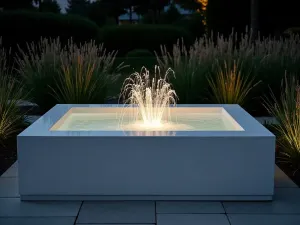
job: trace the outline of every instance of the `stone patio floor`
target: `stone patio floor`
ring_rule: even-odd
[[[191,202],[169,201],[127,201],[103,202],[99,201],[95,202],[88,201],[56,202],[21,202],[18,193],[18,167],[16,162],[12,167],[5,172],[0,178],[0,225],[72,225],[76,224],[111,225],[145,225],[149,224],[166,225],[300,225],[300,189],[276,166],[275,185],[275,196],[273,202],[205,202],[201,201]]]

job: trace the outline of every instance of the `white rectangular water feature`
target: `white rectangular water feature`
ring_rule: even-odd
[[[178,105],[170,110],[173,122],[164,122],[156,127],[146,126],[141,122],[132,123],[132,109],[117,105],[57,105],[24,131],[18,137],[19,189],[22,200],[271,200],[273,195],[274,181],[275,136],[266,129],[238,105]]]

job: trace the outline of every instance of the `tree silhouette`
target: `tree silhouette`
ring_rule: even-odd
[[[259,27],[259,0],[251,0],[251,27],[253,34],[253,38],[257,38],[256,37],[258,33]]]
[[[203,6],[200,0],[174,0],[174,4],[175,3],[179,5],[183,8],[189,10],[201,10],[202,6]]]
[[[29,9],[33,8],[33,4],[32,6],[33,1],[31,0],[1,0],[0,3],[0,8],[4,8],[2,9],[7,10],[24,9]]]
[[[74,14],[84,16],[86,16],[88,12],[88,8],[90,3],[88,0],[68,0],[68,5],[66,9],[66,12],[69,14]]]
[[[279,0],[265,0],[263,1],[259,1],[259,27],[262,34],[266,36],[270,35],[275,35],[280,36],[287,28],[296,27],[300,27],[300,16],[299,12],[298,1],[292,0],[287,0],[283,1]]]
[[[178,9],[175,5],[176,4],[171,4],[167,11],[163,13],[160,19],[160,23],[170,24],[175,23],[173,22],[180,20],[178,19],[182,18],[182,16]]]
[[[133,13],[138,5],[141,4],[142,1],[138,0],[123,0],[124,7],[128,12],[129,14],[129,18],[131,24],[132,22],[132,17]]]
[[[61,9],[57,1],[58,0],[44,0],[40,3],[39,7],[39,11],[41,12],[45,12],[60,13],[61,11]]]
[[[209,0],[208,2],[206,15],[207,17],[207,23],[209,31],[213,31],[215,34],[220,33],[226,36],[230,34],[233,30],[240,33],[245,31],[246,27],[250,25],[250,17],[251,13],[250,10],[251,4],[251,0]]]
[[[143,0],[139,2],[140,3],[136,6],[135,11],[136,13],[140,15],[144,15],[147,14],[151,16],[152,18],[153,23],[157,23],[162,11],[163,11],[164,7],[171,3],[173,1],[169,0]]]
[[[100,1],[95,1],[90,4],[88,8],[88,12],[87,17],[91,20],[95,22],[98,26],[103,26],[105,24],[108,14],[108,13],[101,3]]]
[[[126,13],[125,9],[126,7],[126,0],[99,0],[100,4],[101,4],[102,8],[104,8],[107,13],[107,15],[114,18],[117,24],[119,23],[119,16]]]

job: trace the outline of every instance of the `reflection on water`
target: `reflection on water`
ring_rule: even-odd
[[[176,136],[176,131],[125,131],[123,132],[125,136]]]

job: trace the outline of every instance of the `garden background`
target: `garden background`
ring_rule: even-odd
[[[159,65],[163,74],[170,66],[175,72],[175,77],[169,78],[179,98],[178,103],[183,104],[219,103],[224,104],[239,104],[253,116],[273,116],[279,121],[279,125],[271,127],[278,136],[278,145],[282,152],[289,154],[292,171],[300,170],[300,90],[298,84],[300,72],[300,16],[294,1],[286,0],[283,5],[282,1],[234,0],[139,0],[100,0],[96,1],[78,0],[68,0],[66,10],[55,0],[7,0],[0,3],[0,35],[1,39],[0,62],[0,113],[1,167],[0,174],[7,169],[16,158],[16,135],[26,127],[24,116],[32,114],[43,114],[56,104],[73,103],[93,104],[118,101],[123,81],[132,73],[140,70],[143,65],[153,74],[155,65]],[[38,105],[38,109],[20,108],[20,100],[32,102]]]

